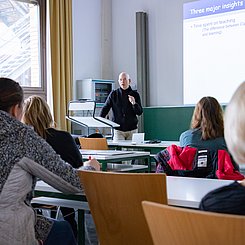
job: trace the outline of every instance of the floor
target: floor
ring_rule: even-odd
[[[98,243],[96,231],[95,226],[93,221],[92,216],[88,211],[85,211],[85,244],[88,245],[97,245]]]
[[[91,213],[89,211],[85,211],[85,245],[98,245],[98,241],[96,232],[95,225],[93,221]],[[42,209],[42,211],[41,211],[44,216],[49,217],[51,216],[50,210],[48,209],[49,210]],[[57,218],[60,219],[64,219],[60,211]],[[78,220],[77,213],[77,211],[75,217],[76,217],[76,221]],[[54,216],[56,213],[55,211]],[[39,214],[41,214],[40,212]]]

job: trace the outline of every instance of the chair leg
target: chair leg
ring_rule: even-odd
[[[55,214],[55,219],[58,219],[60,211],[60,206],[57,206],[56,215]]]

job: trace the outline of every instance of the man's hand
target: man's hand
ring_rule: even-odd
[[[133,96],[129,95],[128,96],[129,100],[132,105],[135,105],[136,101],[135,103],[135,98]]]

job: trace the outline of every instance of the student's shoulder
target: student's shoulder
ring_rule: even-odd
[[[194,131],[192,130],[194,129],[189,129],[181,133],[181,137],[186,137],[192,135]]]
[[[203,210],[210,211],[225,213],[244,214],[245,214],[245,208],[244,204],[245,198],[245,187],[238,183],[238,182],[234,182],[230,184],[216,189],[208,193],[202,198],[199,208]]]
[[[187,130],[181,133],[179,138],[180,142],[180,144],[182,147],[192,144],[195,137],[195,133],[193,132],[196,132],[192,129],[188,129],[190,130]]]
[[[66,131],[60,130],[53,128],[48,128],[47,131],[48,134],[55,137],[59,137],[72,138],[71,134],[70,133]]]

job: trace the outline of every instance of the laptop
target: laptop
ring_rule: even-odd
[[[144,142],[145,133],[133,133],[132,138],[132,144],[143,144]]]

